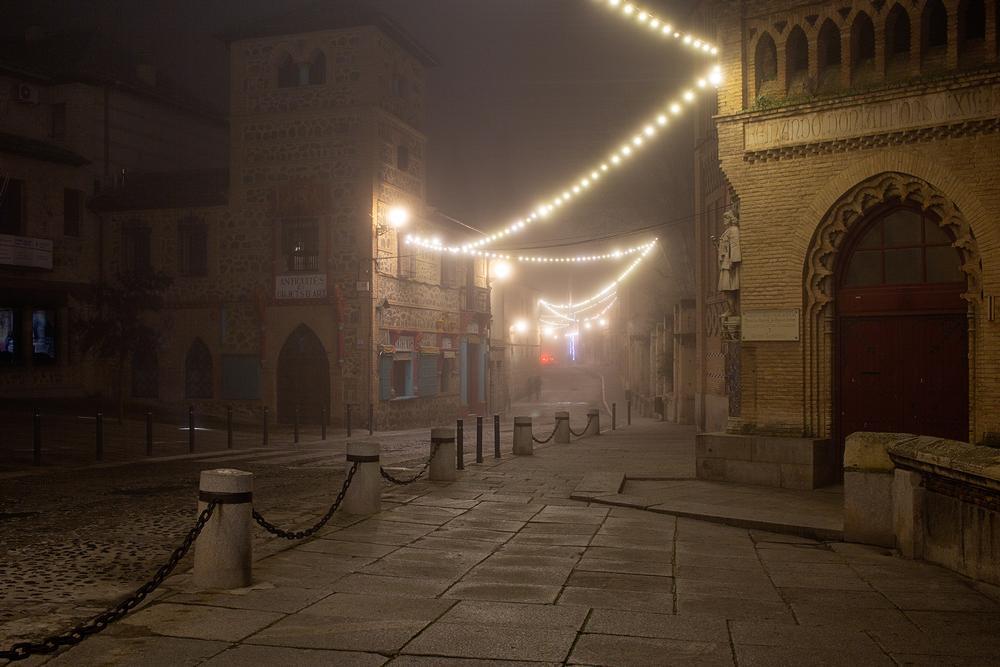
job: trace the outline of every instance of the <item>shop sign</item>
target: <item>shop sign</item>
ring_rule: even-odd
[[[782,309],[780,310],[767,310],[745,311],[741,312],[741,335],[743,341],[798,341],[800,336],[799,330],[800,324],[800,309]]]
[[[327,276],[323,274],[310,274],[306,275],[284,275],[276,277],[276,299],[312,299],[325,298],[327,294]]]
[[[52,240],[0,234],[0,265],[17,266],[52,270],[53,266],[53,244]]]

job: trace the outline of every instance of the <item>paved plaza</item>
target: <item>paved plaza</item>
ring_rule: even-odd
[[[33,658],[28,664],[74,665],[468,665],[491,664],[649,665],[995,665],[1000,654],[1000,608],[994,591],[930,564],[903,560],[885,549],[816,540],[631,508],[571,499],[589,473],[619,469],[630,477],[688,476],[692,432],[687,428],[644,420],[612,434],[537,449],[534,455],[470,465],[455,483],[420,483],[385,489],[382,513],[368,518],[340,515],[315,539],[260,554],[250,589],[224,592],[196,591],[186,573],[169,579],[154,601],[103,633],[53,658]]]

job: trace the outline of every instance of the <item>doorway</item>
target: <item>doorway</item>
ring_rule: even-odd
[[[329,361],[326,351],[321,341],[311,329],[304,324],[298,326],[288,337],[279,354],[277,374],[277,418],[281,423],[293,422],[297,408],[301,423],[319,424],[325,409],[329,420],[330,392]]]
[[[879,210],[857,226],[857,231],[845,246],[846,258],[838,277],[837,306],[837,336],[836,437],[842,448],[845,438],[855,431],[904,432],[967,441],[969,436],[968,371],[968,333],[965,302],[962,296],[966,286],[960,257],[949,236],[933,214],[897,203]]]

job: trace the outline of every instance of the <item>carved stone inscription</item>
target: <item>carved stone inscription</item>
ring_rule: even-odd
[[[850,107],[802,114],[791,117],[747,122],[744,127],[746,151],[754,151],[789,145],[812,143],[859,136],[993,117],[1000,113],[1000,83],[989,86],[940,92],[861,104]]]
[[[743,341],[798,341],[800,336],[799,330],[800,318],[800,309],[784,309],[782,310],[765,310],[743,311],[741,321],[741,337]]]

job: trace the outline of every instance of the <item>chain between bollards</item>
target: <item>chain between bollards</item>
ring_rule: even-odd
[[[493,419],[494,447],[494,458],[498,459],[501,458],[501,446],[500,441],[501,437],[500,428],[500,418],[499,414],[495,414]]]
[[[341,489],[325,515],[315,524],[307,529],[296,531],[286,531],[267,521],[255,508],[252,512],[253,520],[266,531],[282,539],[294,540],[303,539],[312,535],[323,527],[330,519],[340,506],[358,468],[359,464],[356,460],[349,470]]]
[[[579,438],[585,435],[590,426],[594,419],[594,417],[588,414],[588,419],[587,423],[582,431],[577,432],[570,428],[570,433],[574,436]]]
[[[436,441],[432,441],[432,448],[431,453],[428,459],[417,474],[408,480],[402,480],[393,476],[380,466],[380,474],[383,479],[395,485],[404,486],[411,484],[419,480],[427,471],[437,453],[441,443]]]
[[[532,439],[535,443],[540,444],[546,444],[551,441],[554,437],[558,428],[558,421],[549,436],[545,439],[541,439],[537,438],[532,434]]]

